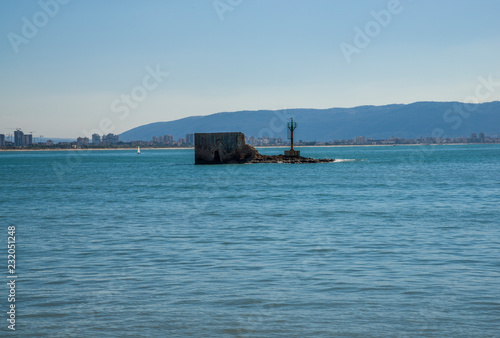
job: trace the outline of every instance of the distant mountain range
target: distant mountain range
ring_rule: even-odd
[[[433,132],[440,128],[443,137],[468,137],[472,133],[483,132],[487,135],[497,137],[500,133],[500,101],[479,104],[466,104],[458,102],[418,102],[410,104],[396,104],[380,106],[361,106],[350,108],[310,109],[290,109],[278,111],[267,110],[226,112],[203,116],[194,116],[173,121],[152,123],[134,128],[121,134],[119,139],[126,142],[136,140],[151,141],[153,136],[172,135],[177,139],[189,133],[206,132],[224,132],[241,131],[247,136],[285,138],[287,134],[285,124],[292,116],[299,126],[295,132],[295,140],[324,142],[339,139],[350,139],[360,136],[377,139],[384,139],[392,137],[413,138],[433,136]]]

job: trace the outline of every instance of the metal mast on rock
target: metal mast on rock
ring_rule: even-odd
[[[290,121],[291,122],[287,122],[287,127],[290,132],[291,147],[289,151],[285,151],[285,156],[288,157],[299,157],[300,155],[300,151],[297,151],[293,149],[293,133],[295,129],[296,129],[298,125],[297,122],[293,122],[293,116]]]

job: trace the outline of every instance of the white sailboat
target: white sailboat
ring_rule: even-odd
[[[137,154],[138,154],[142,153],[140,151],[140,147],[138,146],[137,150]]]

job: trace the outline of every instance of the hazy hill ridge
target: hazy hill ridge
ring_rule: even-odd
[[[296,131],[296,140],[313,141],[328,141],[338,139],[349,139],[361,136],[377,139],[395,137],[415,138],[431,136],[437,127],[443,131],[443,137],[453,137],[468,136],[472,133],[483,132],[487,135],[496,136],[500,135],[500,101],[479,104],[465,104],[457,102],[418,102],[410,104],[396,104],[380,106],[361,106],[350,108],[310,109],[289,109],[277,111],[267,110],[226,112],[203,116],[195,116],[167,122],[157,122],[137,127],[120,134],[120,140],[125,141],[141,140],[150,141],[152,137],[170,134],[176,138],[185,137],[186,133],[242,131],[246,136],[286,137],[285,121],[291,117],[300,124]]]

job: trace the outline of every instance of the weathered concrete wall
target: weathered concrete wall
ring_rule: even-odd
[[[300,151],[296,150],[285,150],[285,152],[284,156],[287,157],[300,157]]]
[[[244,134],[240,132],[227,132],[225,133],[195,133],[195,164],[214,164],[237,163],[243,163],[252,161],[254,159],[256,152],[254,148],[246,144]]]

